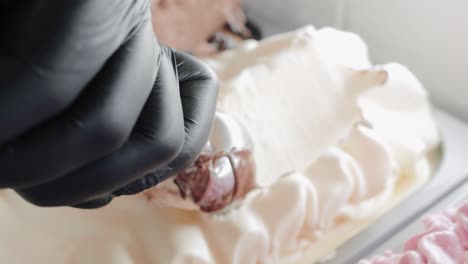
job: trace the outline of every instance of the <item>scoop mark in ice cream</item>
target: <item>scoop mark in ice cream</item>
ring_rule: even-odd
[[[202,153],[195,162],[194,166],[179,173],[175,179],[175,183],[179,188],[181,195],[184,199],[190,198],[205,212],[214,212],[222,209],[235,201],[243,199],[247,193],[255,188],[255,167],[251,151],[249,150],[242,150],[232,149],[231,151],[214,153]]]

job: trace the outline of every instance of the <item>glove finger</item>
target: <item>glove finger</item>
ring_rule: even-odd
[[[17,190],[18,193],[31,203],[42,206],[74,205],[103,196],[166,164],[176,157],[182,147],[184,140],[183,116],[177,79],[170,57],[165,53],[161,53],[160,64],[157,78],[155,84],[139,118],[136,126],[129,139],[120,149],[108,156],[83,167],[61,178],[32,188]]]
[[[112,201],[113,198],[112,195],[105,195],[105,196],[92,200],[71,206],[73,207],[81,209],[96,209],[104,206],[108,204]]]
[[[158,54],[155,50],[156,41],[152,35],[150,23],[118,50],[110,59],[101,71],[89,85],[78,99],[66,113],[32,130],[23,136],[12,141],[0,151],[0,166],[4,175],[0,178],[0,187],[23,188],[43,183],[67,174],[90,162],[107,155],[122,146],[129,136],[151,91],[156,75],[158,63]]]
[[[134,32],[150,19],[149,0],[128,1],[124,0],[93,0],[73,1],[51,0],[33,0],[15,3],[6,17],[2,17],[0,28],[0,88],[0,117],[2,121],[0,133],[0,145],[57,114],[69,107],[107,60]]]
[[[189,55],[175,51],[174,54],[177,59],[177,68],[179,76],[180,93],[183,107],[185,131],[185,141],[182,149],[177,158],[164,167],[148,174],[125,187],[115,192],[114,195],[128,195],[137,193],[154,186],[170,177],[175,175],[187,167],[192,164],[206,144],[213,124],[218,93],[218,87],[217,78],[210,68],[200,61]]]

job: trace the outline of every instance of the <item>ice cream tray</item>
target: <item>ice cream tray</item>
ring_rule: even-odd
[[[346,242],[335,251],[333,255],[319,263],[334,264],[340,264],[357,263],[360,259],[367,258],[372,255],[382,253],[386,250],[400,251],[405,240],[423,228],[419,220],[425,214],[439,211],[445,208],[455,206],[463,201],[468,200],[468,124],[462,122],[440,110],[434,110],[434,117],[440,130],[441,136],[443,141],[441,162],[430,181],[394,208],[385,214],[351,239]]]

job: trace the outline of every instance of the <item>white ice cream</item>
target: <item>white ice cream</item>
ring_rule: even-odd
[[[436,128],[431,118],[427,94],[415,77],[404,66],[393,64],[371,68],[364,43],[353,34],[327,29],[317,31],[310,26],[297,31],[273,37],[261,42],[251,41],[208,62],[221,77],[221,93],[218,110],[227,113],[245,126],[252,138],[260,189],[251,193],[239,208],[224,215],[208,215],[192,209],[170,208],[149,202],[147,194],[116,199],[104,209],[89,211],[67,208],[37,208],[28,204],[11,191],[0,191],[0,263],[165,263],[284,263],[297,261],[312,253],[306,264],[322,254],[330,253],[343,239],[355,232],[371,219],[428,179],[432,167],[427,155],[437,147],[439,140]],[[162,193],[176,192],[168,181],[160,187]],[[213,140],[220,135],[211,135]]]

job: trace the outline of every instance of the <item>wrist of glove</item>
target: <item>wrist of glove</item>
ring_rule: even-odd
[[[25,199],[38,206],[56,206],[69,205],[81,208],[93,208],[105,205],[116,195],[137,193],[166,179],[191,164],[206,143],[214,116],[217,93],[216,77],[203,63],[188,55],[158,45],[153,34],[150,21],[146,18],[146,1],[105,0],[87,0],[75,7],[73,11],[59,1],[34,1],[27,11],[34,15],[19,24],[15,15],[3,25],[14,27],[2,31],[1,42],[4,48],[0,58],[0,86],[5,87],[0,93],[0,121],[6,126],[0,133],[0,187],[14,188]],[[44,8],[51,5],[61,10],[64,17],[46,17],[42,20],[32,19],[37,14],[44,16]],[[34,21],[42,21],[49,30],[40,35],[32,29]],[[109,8],[117,7],[110,16],[96,12],[105,1]],[[24,33],[23,39],[15,39],[10,32]],[[123,4],[127,12],[120,11]]]

